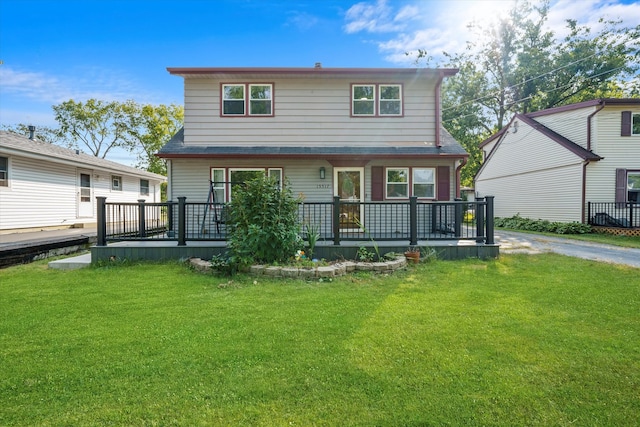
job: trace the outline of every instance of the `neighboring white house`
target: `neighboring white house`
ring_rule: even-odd
[[[160,186],[167,179],[162,176],[58,146],[4,131],[0,131],[0,232],[16,231],[40,228],[67,226],[71,227],[96,222],[96,197],[101,196],[106,197],[108,202],[135,202],[142,199],[148,202],[160,202]]]
[[[456,73],[456,69],[381,69],[325,68],[318,64],[310,68],[168,68],[170,73],[184,78],[185,108],[185,127],[157,154],[168,162],[169,199],[175,200],[182,196],[193,202],[206,201],[212,180],[216,202],[225,202],[232,198],[232,183],[243,181],[257,174],[267,174],[281,180],[288,177],[294,195],[303,194],[306,201],[328,202],[335,196],[352,201],[408,201],[411,195],[425,201],[452,200],[459,195],[459,172],[469,155],[441,126],[440,87],[443,79]]]
[[[495,216],[510,217],[517,214],[526,218],[565,222],[588,222],[588,202],[613,204],[635,208],[634,204],[640,200],[640,99],[598,99],[590,101],[524,114],[516,114],[506,127],[480,144],[484,154],[484,162],[476,175],[475,187],[478,196],[495,195]]]

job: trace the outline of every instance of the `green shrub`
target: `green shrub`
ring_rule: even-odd
[[[247,182],[243,185],[234,188],[233,198],[229,206],[228,218],[229,234],[230,262],[240,266],[256,263],[266,263],[283,262],[291,258],[302,245],[299,235],[300,229],[298,222],[298,200],[294,198],[286,181],[281,189],[276,180],[265,176]]]
[[[496,227],[528,231],[545,232],[559,234],[584,234],[591,233],[592,229],[590,225],[576,222],[551,222],[547,220],[543,220],[539,219],[535,220],[521,217],[518,213],[514,216],[509,218],[495,218],[494,223]]]

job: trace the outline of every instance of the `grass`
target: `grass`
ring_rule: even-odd
[[[500,230],[511,231],[529,234],[535,234],[561,238],[592,242],[632,248],[640,248],[640,237],[632,236],[622,236],[600,233],[576,234],[561,234],[541,232],[517,230],[518,229],[498,228],[495,230]]]
[[[65,271],[48,270],[43,262],[0,270],[0,425],[372,425],[640,425],[640,270],[548,254],[534,256],[511,255],[492,261],[431,262],[387,277],[361,273],[325,283],[258,279],[241,275],[232,280],[195,273],[182,264],[144,264]]]

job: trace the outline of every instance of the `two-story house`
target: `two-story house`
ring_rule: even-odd
[[[589,222],[596,225],[638,226],[632,217],[638,210],[640,187],[640,99],[598,99],[525,114],[516,114],[508,125],[481,144],[485,160],[476,176],[475,189],[480,196],[491,194],[495,196],[495,216],[508,217],[518,214],[527,218],[566,222]]]
[[[441,125],[440,90],[443,79],[456,73],[456,69],[391,69],[325,68],[317,64],[310,68],[167,68],[170,73],[184,78],[184,127],[157,155],[167,160],[170,200],[185,197],[192,202],[205,202],[211,189],[216,202],[226,202],[233,198],[233,185],[260,174],[288,180],[295,195],[302,195],[305,201],[329,202],[336,196],[348,201],[408,201],[412,195],[423,201],[452,200],[459,195],[459,173],[468,156],[464,150]],[[350,213],[362,221],[362,212]]]

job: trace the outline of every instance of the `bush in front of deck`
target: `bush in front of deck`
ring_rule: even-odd
[[[287,261],[303,245],[299,236],[300,228],[298,221],[298,200],[293,196],[287,181],[282,185],[274,179],[265,176],[247,182],[234,188],[233,195],[229,208],[229,236],[230,262],[241,267],[257,263],[270,263]]]

